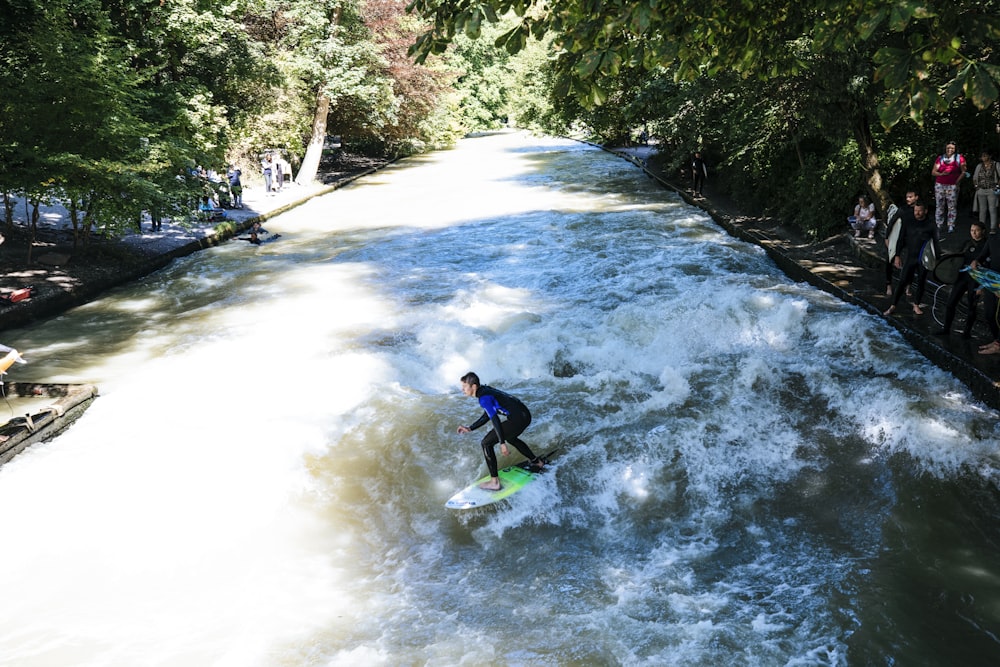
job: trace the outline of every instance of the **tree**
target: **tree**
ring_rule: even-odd
[[[189,0],[165,4],[156,0],[86,0],[82,2],[23,0],[13,9],[18,19],[17,32],[0,29],[0,86],[5,91],[0,122],[0,189],[23,193],[36,202],[60,199],[74,212],[74,229],[85,236],[93,225],[113,233],[135,225],[145,209],[184,215],[187,204],[202,185],[183,176],[193,165],[219,166],[224,158],[231,120],[253,109],[256,97],[243,91],[258,89],[248,72],[259,72],[244,34],[214,4]],[[238,1],[226,8],[239,9]]]
[[[15,70],[6,70],[0,83],[7,92],[4,113],[2,156],[4,189],[22,192],[35,206],[59,198],[69,198],[90,213],[92,221],[114,226],[126,220],[134,220],[136,211],[129,203],[144,185],[130,167],[144,160],[142,138],[150,135],[150,127],[141,117],[135,91],[141,81],[126,65],[122,50],[116,49],[101,8],[94,3],[66,4],[54,2],[24,20],[24,39],[17,51],[20,66]],[[6,47],[0,50],[6,57],[11,53]]]
[[[451,110],[443,102],[456,75],[454,71],[436,61],[427,65],[417,65],[407,56],[408,48],[423,26],[405,13],[405,4],[400,0],[368,0],[364,3],[363,19],[377,45],[381,59],[375,70],[376,74],[390,83],[393,110],[380,130],[379,142],[390,152],[407,154],[451,144],[458,136],[447,113],[440,112]]]
[[[883,87],[878,112],[883,125],[888,128],[908,116],[920,124],[927,110],[942,110],[962,96],[982,110],[997,99],[1000,74],[994,47],[1000,38],[1000,14],[979,0],[898,0],[890,5],[859,0],[781,0],[774,2],[707,3],[696,0],[614,0],[598,3],[581,0],[562,0],[552,3],[535,0],[412,0],[409,7],[433,23],[411,49],[418,60],[445,50],[459,32],[478,37],[483,21],[494,22],[511,11],[521,19],[517,25],[496,40],[513,53],[523,48],[529,38],[553,34],[566,75],[564,92],[574,92],[586,107],[601,103],[607,98],[600,77],[615,75],[627,64],[649,68],[670,67],[679,79],[691,80],[702,74],[712,76],[728,71],[764,78],[798,74],[807,65],[789,44],[805,38],[810,53],[818,55],[844,52],[882,32],[889,38],[875,50],[873,79]]]

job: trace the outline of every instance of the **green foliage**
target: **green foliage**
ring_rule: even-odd
[[[510,97],[513,80],[512,56],[506,51],[495,46],[494,41],[504,27],[488,25],[483,40],[471,38],[463,34],[457,35],[452,49],[442,57],[444,64],[458,74],[454,86],[459,95],[458,102],[459,116],[469,131],[497,129],[505,124],[508,118]],[[476,29],[477,37],[482,31],[482,24],[478,23]]]
[[[782,219],[793,223],[812,235],[821,238],[844,230],[846,221],[859,195],[866,191],[860,182],[857,161],[858,147],[852,139],[843,143],[837,151],[825,154],[809,153],[804,167],[795,171],[793,178],[784,188],[779,188],[775,194],[777,215]]]
[[[292,163],[325,131],[343,137],[350,148],[397,156],[447,145],[465,131],[500,127],[506,121],[555,133],[579,132],[607,143],[624,143],[647,126],[668,163],[680,167],[700,148],[714,165],[713,185],[724,184],[745,205],[778,213],[817,233],[840,226],[845,208],[859,191],[894,196],[913,181],[928,193],[930,162],[945,139],[955,139],[972,162],[981,147],[1000,149],[996,100],[1000,92],[1000,14],[972,0],[899,0],[886,4],[847,0],[708,3],[685,0],[560,1],[488,0],[478,3],[413,0],[410,7],[427,21],[404,14],[402,0],[19,0],[7,4],[0,34],[0,190],[26,193],[32,200],[73,202],[89,224],[111,231],[129,229],[144,210],[179,216],[202,186],[188,169],[237,162],[251,180],[262,149],[282,147]]]
[[[6,63],[17,63],[17,68],[0,68],[0,85],[5,90],[0,135],[8,139],[0,146],[0,188],[24,193],[35,201],[68,200],[85,213],[84,224],[113,232],[133,227],[144,209],[179,210],[181,202],[190,197],[194,186],[178,176],[191,164],[209,164],[222,159],[231,114],[229,104],[238,104],[237,86],[228,84],[228,54],[240,52],[240,39],[218,33],[216,16],[187,4],[134,3],[124,13],[93,2],[54,1],[39,5],[16,37],[0,33],[0,52]]]
[[[920,124],[927,110],[942,111],[961,96],[981,110],[997,99],[1000,69],[995,60],[995,46],[1000,34],[1000,13],[985,9],[980,0],[898,0],[891,4],[844,0],[780,0],[773,2],[704,3],[693,0],[615,0],[599,3],[583,0],[569,0],[552,5],[541,0],[487,0],[475,5],[466,2],[444,3],[439,0],[412,0],[410,8],[432,23],[410,50],[420,60],[443,51],[459,32],[477,33],[483,17],[492,22],[512,9],[521,20],[496,41],[514,54],[524,48],[529,36],[551,35],[562,52],[563,84],[556,94],[574,94],[583,106],[601,105],[609,98],[602,83],[628,65],[647,68],[670,67],[678,79],[691,80],[705,74],[712,77],[731,72],[764,79],[797,75],[810,67],[794,44],[808,42],[810,54],[822,56],[850,53],[861,43],[868,44],[875,67],[870,78],[882,87],[878,109],[880,120],[887,129],[907,117]]]
[[[549,55],[551,46],[548,40],[540,40],[531,42],[510,61],[513,78],[507,112],[510,120],[517,126],[559,134],[565,132],[565,124],[557,119],[551,95],[554,85],[554,70]]]
[[[417,28],[397,0],[185,0],[166,3],[155,0],[20,0],[5,6],[5,20],[0,29],[0,191],[26,194],[33,201],[61,201],[81,213],[83,226],[113,233],[132,228],[145,210],[159,215],[184,216],[203,184],[189,173],[196,164],[221,170],[227,162],[238,163],[251,180],[262,149],[281,147],[294,165],[311,137],[318,96],[329,96],[331,130],[398,153],[447,144],[455,139],[454,107],[443,92],[449,73],[406,62],[405,52]]]

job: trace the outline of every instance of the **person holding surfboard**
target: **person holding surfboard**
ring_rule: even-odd
[[[482,489],[492,491],[500,490],[501,486],[498,473],[498,464],[494,448],[499,442],[502,456],[507,456],[509,452],[507,443],[511,444],[535,466],[540,469],[545,465],[545,461],[535,455],[527,444],[520,440],[518,436],[525,431],[531,421],[531,414],[525,404],[515,397],[492,387],[481,384],[477,374],[469,372],[460,379],[463,395],[477,399],[484,412],[476,421],[467,426],[463,425],[458,427],[457,432],[463,434],[476,430],[488,422],[492,423],[493,429],[481,441],[482,450],[489,470],[490,480],[479,485]],[[506,417],[506,421],[501,421],[501,416]]]
[[[987,283],[978,283],[983,287],[979,290],[983,298],[986,320],[991,336],[991,341],[979,347],[978,353],[985,355],[1000,354],[1000,307],[995,285]],[[1000,265],[1000,235],[989,235],[979,254],[970,264],[970,269],[974,270],[985,268],[996,271],[995,266]]]
[[[931,244],[935,257],[940,255],[938,231],[934,221],[929,218],[926,205],[921,199],[914,202],[912,211],[902,211],[903,220],[899,236],[895,248],[890,249],[894,257],[894,265],[901,270],[899,281],[894,289],[891,304],[883,314],[887,316],[892,315],[906,287],[916,274],[917,286],[912,306],[915,315],[922,315],[923,311],[920,306],[926,284],[928,270],[921,261],[921,257],[927,244]],[[906,260],[903,264],[899,250],[906,248]]]
[[[898,208],[894,205],[890,206],[885,243],[887,250],[887,257],[885,267],[885,284],[887,296],[892,296],[892,282],[894,267],[894,260],[896,249],[896,244],[902,224],[904,210],[912,212],[912,205],[920,198],[916,188],[909,188],[905,194],[905,209]]]
[[[933,333],[942,337],[949,335],[958,305],[963,295],[967,295],[968,311],[965,327],[962,333],[963,338],[970,338],[977,316],[977,292],[979,285],[970,275],[967,271],[963,270],[958,273],[957,278],[951,288],[946,307],[944,321],[941,329]],[[976,220],[970,226],[970,239],[962,248],[963,266],[970,266],[983,250],[986,243],[986,223]]]

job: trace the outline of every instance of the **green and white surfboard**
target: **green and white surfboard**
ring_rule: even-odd
[[[479,485],[490,480],[489,474],[473,482],[455,494],[446,502],[445,507],[451,509],[469,509],[486,506],[500,501],[521,490],[540,476],[545,474],[544,470],[538,471],[530,466],[529,462],[526,460],[518,464],[501,469],[497,472],[501,483],[501,489],[497,491],[482,490]],[[541,457],[548,462],[556,450]]]

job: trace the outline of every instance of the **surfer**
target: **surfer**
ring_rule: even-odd
[[[928,269],[921,262],[922,249],[926,243],[931,243],[935,256],[939,256],[938,233],[934,221],[928,217],[926,204],[919,199],[913,203],[911,211],[902,211],[903,221],[901,231],[894,250],[894,266],[902,272],[894,290],[890,307],[882,314],[886,316],[892,315],[906,287],[916,274],[917,286],[912,305],[914,315],[923,315],[920,305],[925,288]],[[906,248],[906,260],[903,264],[900,252],[902,248]]]
[[[270,232],[263,228],[259,220],[255,220],[252,224],[249,230],[250,237],[248,239],[250,243],[260,245],[263,241],[263,240],[270,236]]]
[[[991,336],[990,342],[979,347],[978,353],[985,355],[1000,354],[1000,304],[996,292],[985,285],[979,291],[983,297],[984,311],[987,316],[986,320]],[[1000,265],[1000,235],[989,235],[985,244],[979,254],[970,264],[970,268],[974,270],[982,268],[987,268],[995,271],[995,266]]]
[[[894,269],[893,254],[895,251],[895,240],[898,239],[898,229],[894,238],[892,233],[897,222],[901,227],[904,210],[897,207],[895,215],[891,215],[887,222],[885,243],[887,250],[887,257],[885,265],[885,278],[886,296],[892,296],[892,282]],[[906,209],[912,214],[912,205],[920,198],[915,187],[907,190],[905,194]]]
[[[482,439],[481,444],[491,479],[479,486],[484,490],[497,491],[501,488],[498,472],[498,464],[494,448],[499,442],[502,456],[507,456],[509,452],[507,443],[511,444],[535,466],[541,468],[545,463],[543,459],[534,455],[529,446],[517,437],[527,428],[531,421],[531,414],[527,407],[516,397],[486,385],[481,385],[479,377],[475,373],[469,372],[460,379],[463,395],[477,398],[484,412],[475,422],[468,426],[463,425],[458,427],[457,432],[463,434],[476,430],[488,422],[492,422],[493,430]],[[506,417],[505,421],[501,422],[500,416]]]
[[[968,312],[965,327],[962,333],[963,338],[970,338],[977,316],[977,292],[979,285],[965,269],[958,273],[957,279],[952,286],[946,306],[944,322],[941,329],[934,332],[935,335],[944,336],[949,335],[958,305],[963,295],[967,295]],[[963,268],[973,263],[983,250],[986,243],[986,223],[978,220],[973,220],[970,229],[970,239],[963,247]]]

